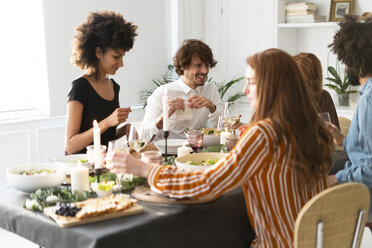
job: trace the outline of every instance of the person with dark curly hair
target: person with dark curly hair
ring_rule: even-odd
[[[163,115],[162,96],[166,88],[169,99],[168,104],[169,126],[169,138],[186,138],[184,133],[187,128],[192,129],[198,129],[206,127],[206,123],[209,117],[212,126],[216,126],[220,112],[217,110],[216,105],[222,102],[216,87],[213,83],[206,82],[209,69],[214,67],[218,63],[214,60],[211,48],[200,40],[192,39],[184,41],[174,57],[174,64],[176,72],[181,78],[171,83],[158,87],[147,100],[147,105],[144,118],[142,122],[142,127],[146,130],[151,130],[151,133],[156,134],[155,140],[163,137],[162,132],[158,131],[163,129]],[[184,111],[191,112],[189,115],[182,114]]]
[[[133,46],[135,36],[137,27],[131,23],[126,21],[121,14],[111,11],[102,11],[100,12],[91,12],[87,17],[86,21],[76,28],[76,34],[72,45],[73,49],[72,62],[78,68],[85,71],[83,75],[73,81],[67,97],[67,120],[65,150],[66,154],[85,153],[85,147],[93,143],[93,121],[97,120],[99,126],[101,131],[101,143],[107,145],[108,141],[116,138],[116,129],[119,124],[125,122],[128,117],[129,112],[131,112],[130,108],[121,108],[119,104],[119,94],[120,86],[113,79],[108,77],[108,75],[114,75],[119,68],[123,66],[123,57]]]
[[[358,21],[357,17],[348,15],[344,17],[340,24],[340,30],[335,34],[333,43],[330,46],[335,54],[337,54],[338,59],[344,63],[348,77],[352,85],[363,85],[359,93],[360,98],[351,123],[348,134],[345,138],[334,125],[328,123],[328,127],[332,134],[335,145],[343,145],[349,159],[345,164],[344,168],[328,178],[331,185],[348,182],[357,182],[365,184],[370,190],[372,200],[372,48],[372,19],[362,21]],[[372,207],[370,207],[370,214],[372,214]]]
[[[322,68],[321,63],[317,56],[311,53],[300,53],[296,55],[295,54],[294,58],[299,69],[301,73],[303,79],[307,87],[315,105],[318,109],[319,113],[326,112],[330,114],[331,122],[337,126],[340,129],[337,112],[335,106],[331,97],[327,90],[323,90],[323,83]]]

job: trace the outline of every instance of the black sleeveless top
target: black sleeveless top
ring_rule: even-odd
[[[79,101],[83,106],[83,110],[81,124],[79,133],[85,132],[90,129],[93,125],[93,121],[96,120],[99,122],[109,116],[115,109],[119,107],[119,96],[120,86],[112,79],[114,90],[114,97],[112,101],[105,100],[97,93],[86,78],[80,77],[72,82],[70,90],[67,97],[67,102],[74,100]],[[115,139],[116,130],[116,126],[107,129],[104,133],[101,134],[101,144],[105,145],[107,146],[109,141]],[[76,152],[79,153],[86,153],[85,147],[83,150]]]

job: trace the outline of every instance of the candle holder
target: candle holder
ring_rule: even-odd
[[[164,131],[163,134],[164,132],[165,146],[165,161],[167,161],[167,155],[168,157],[167,150],[167,139],[169,135],[169,131]]]
[[[100,177],[102,173],[102,168],[97,168],[94,170],[96,177],[97,175],[97,183],[100,183]]]

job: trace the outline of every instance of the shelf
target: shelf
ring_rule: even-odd
[[[338,27],[338,23],[336,22],[317,22],[315,23],[286,23],[278,24],[278,28],[315,28],[328,27],[332,27],[336,28]]]

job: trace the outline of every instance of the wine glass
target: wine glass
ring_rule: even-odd
[[[128,143],[130,147],[131,148],[135,150],[138,153],[145,147],[148,142],[150,142],[153,136],[150,130],[144,129],[142,126],[142,125],[136,128],[134,125],[131,125],[128,139]]]
[[[126,136],[125,136],[117,140],[115,140],[109,141],[108,146],[107,152],[108,154],[116,152],[125,152],[129,154],[129,148]],[[117,174],[116,184],[119,185],[121,185],[121,181],[123,177],[123,172],[122,174],[121,172]],[[106,161],[106,167],[108,168],[112,168],[113,166],[112,162],[107,160]],[[133,179],[133,175],[131,174],[126,174],[125,172],[126,178],[128,178],[131,182]]]
[[[239,117],[236,103],[234,102],[224,102],[223,118],[225,126],[226,127],[229,129],[231,129],[233,124],[239,121]]]
[[[321,118],[324,122],[331,122],[331,120],[329,112],[323,112],[319,114]]]

